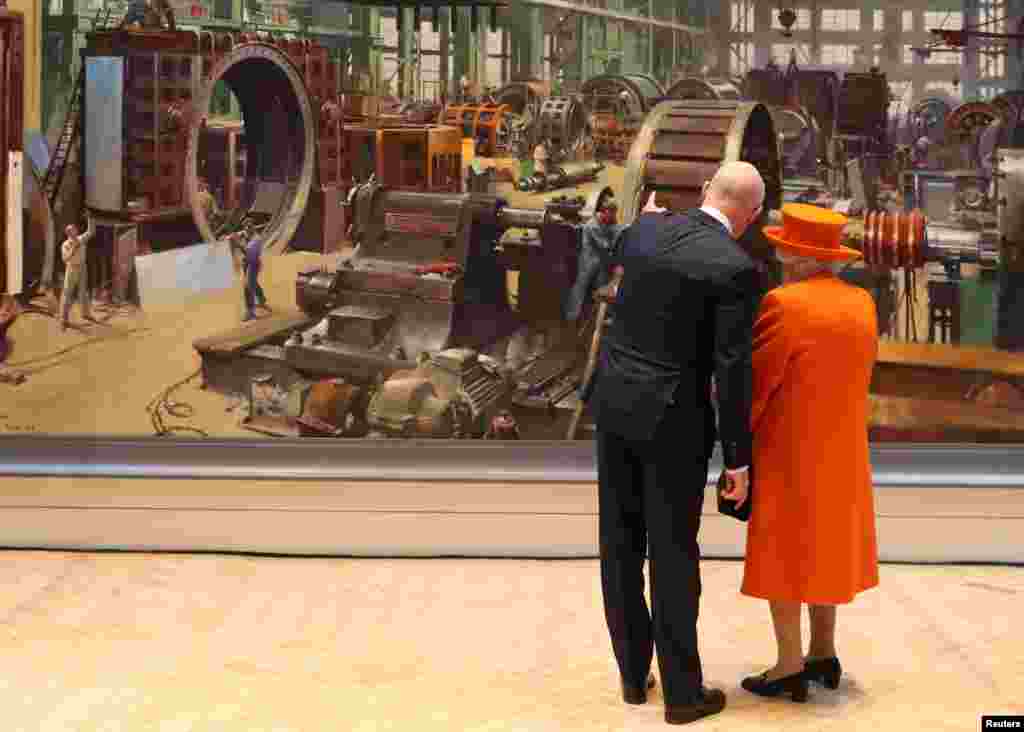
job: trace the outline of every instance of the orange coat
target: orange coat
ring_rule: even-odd
[[[867,430],[870,382],[877,351],[877,324],[874,301],[865,290],[846,284],[831,274],[822,274],[775,289],[764,298],[754,329],[752,421],[754,485],[742,593],[759,598],[819,604],[841,604],[878,583],[876,531]]]

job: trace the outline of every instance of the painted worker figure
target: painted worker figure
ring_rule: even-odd
[[[581,247],[578,256],[577,277],[566,301],[566,319],[572,321],[578,321],[583,313],[585,306],[592,301],[594,292],[610,283],[613,261],[617,255],[619,240],[626,227],[617,223],[618,206],[614,199],[603,201],[601,207],[583,227]]]
[[[255,318],[255,307],[260,307],[269,313],[272,309],[268,306],[265,294],[259,282],[264,242],[262,236],[253,234],[247,229],[241,237],[244,244],[243,255],[244,297],[246,311],[242,321],[249,321]]]
[[[205,214],[210,227],[216,232],[222,222],[222,215],[216,200],[209,188],[208,183],[204,180],[199,180],[199,191],[198,195],[200,204]]]
[[[90,302],[91,294],[89,290],[85,265],[85,250],[95,234],[95,222],[89,215],[87,231],[81,235],[76,225],[71,224],[65,228],[66,238],[61,247],[61,254],[65,269],[64,283],[61,298],[61,317],[60,326],[62,331],[68,327],[73,299],[77,296],[79,300],[83,319],[92,320]]]
[[[535,146],[533,153],[534,165],[534,174],[542,174],[546,175],[548,172],[548,164],[550,156],[547,145],[543,140]]]

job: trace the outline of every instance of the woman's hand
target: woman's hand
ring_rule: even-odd
[[[749,485],[749,469],[737,470],[729,470],[725,470],[727,487],[723,490],[722,494],[723,498],[735,502],[737,508],[741,507],[746,501],[748,497]]]

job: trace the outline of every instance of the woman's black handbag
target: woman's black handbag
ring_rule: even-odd
[[[723,493],[728,487],[726,472],[723,468],[718,480],[716,488],[718,500],[718,509],[720,513],[744,522],[749,521],[753,499],[754,480],[753,465],[748,470],[748,493],[746,501],[738,509],[735,501],[723,497]]]

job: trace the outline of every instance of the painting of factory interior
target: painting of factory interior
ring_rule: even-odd
[[[703,182],[729,160],[754,163],[766,182],[765,210],[742,244],[759,263],[764,292],[781,283],[781,268],[762,232],[793,201],[829,208],[849,217],[844,242],[863,254],[839,276],[873,295],[882,339],[871,389],[870,431],[873,441],[1014,442],[1022,428],[1021,364],[1014,354],[1024,343],[1019,175],[1020,45],[1012,9],[1002,2],[893,6],[749,2],[551,5],[546,3],[406,6],[334,3],[127,3],[59,0],[25,15],[7,48],[14,83],[5,90],[7,145],[22,161],[6,181],[10,211],[4,260],[3,382],[10,393],[2,430],[71,433],[360,438],[591,439],[594,421],[580,399],[614,308],[600,314],[601,288],[610,282],[608,254],[656,190],[659,204],[680,211],[699,204]],[[188,404],[188,418],[169,414],[167,403]],[[614,217],[597,217],[610,201]]]
[[[0,530],[2,702],[10,730],[561,732],[662,729],[665,722],[718,730],[1024,729],[1024,654],[1019,627],[1024,571],[1024,0],[0,0],[0,192]]]

